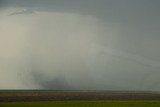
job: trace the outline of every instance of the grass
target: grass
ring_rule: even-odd
[[[160,101],[45,101],[47,102],[43,101],[45,102],[6,102],[0,103],[0,107],[160,107]]]

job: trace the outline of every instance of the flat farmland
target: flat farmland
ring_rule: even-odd
[[[120,92],[114,91],[50,91],[30,90],[26,90],[28,91],[22,90],[12,90],[6,91],[2,90],[4,91],[0,91],[0,107],[160,107],[160,95],[159,93],[151,92],[124,92],[118,91]]]
[[[8,102],[27,101],[25,102],[30,101],[71,101],[76,100],[74,101],[85,100],[91,101],[98,100],[121,100],[119,101],[126,100],[160,100],[160,93],[150,92],[133,92],[109,91],[38,91],[35,90],[23,91],[14,90],[16,91],[9,90],[11,91],[0,91],[0,102]]]

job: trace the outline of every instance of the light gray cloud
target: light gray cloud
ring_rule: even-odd
[[[35,14],[36,12],[32,10],[28,9],[21,9],[23,10],[18,10],[8,15],[9,16],[15,15],[28,14]]]
[[[160,38],[159,34],[160,22],[160,15],[158,14],[160,9],[159,4],[160,4],[159,0],[97,0],[50,0],[24,0],[5,0],[5,4],[1,10],[0,33],[0,47],[1,51],[0,56],[0,72],[4,74],[0,76],[0,88],[3,89],[7,88],[12,89],[36,89],[34,88],[43,89],[81,89],[116,90],[154,90],[159,91],[159,86],[157,83],[159,82],[160,54],[159,42]]]

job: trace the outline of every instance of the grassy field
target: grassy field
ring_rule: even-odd
[[[42,102],[6,102],[0,103],[0,107],[160,107],[160,101],[49,101],[45,102],[46,101]]]

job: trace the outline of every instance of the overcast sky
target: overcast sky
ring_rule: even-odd
[[[0,3],[0,77],[0,89],[43,89],[66,90],[133,90],[156,91],[160,91],[160,47],[160,1],[158,0],[1,0]]]

